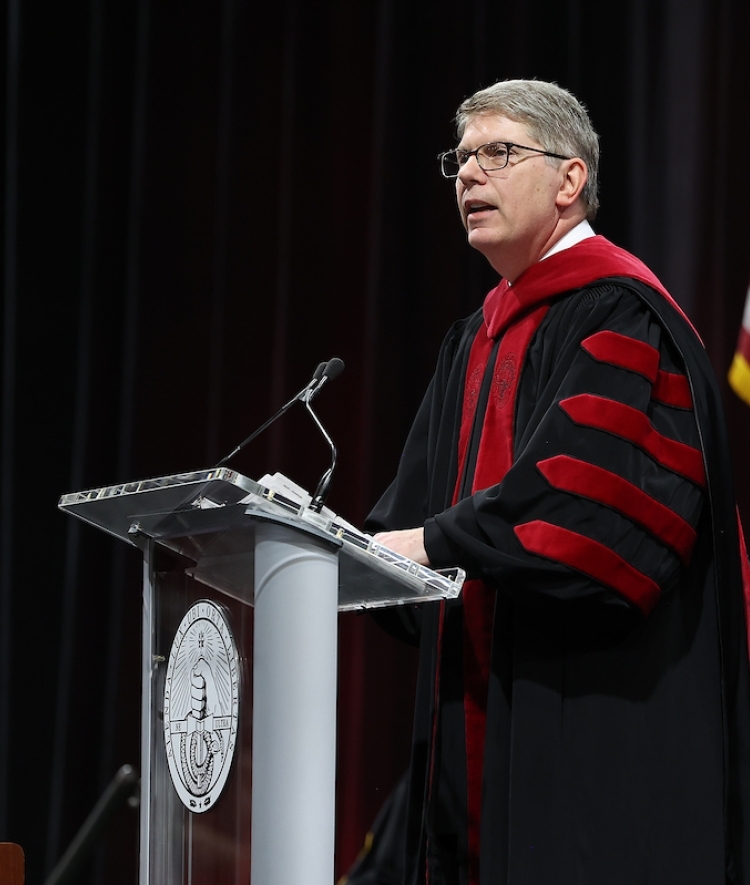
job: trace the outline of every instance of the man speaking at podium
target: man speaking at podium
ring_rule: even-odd
[[[502,81],[465,100],[457,114],[458,146],[440,156],[443,176],[454,180],[458,209],[470,245],[484,255],[502,280],[475,314],[453,325],[440,351],[436,371],[407,440],[396,478],[370,516],[367,527],[387,546],[433,569],[461,565],[470,576],[459,600],[395,610],[380,616],[392,631],[420,644],[420,665],[405,839],[404,882],[414,885],[712,885],[750,882],[750,710],[740,543],[719,394],[706,354],[693,328],[653,273],[642,262],[591,230],[597,207],[598,138],[583,107],[572,94],[549,82]]]

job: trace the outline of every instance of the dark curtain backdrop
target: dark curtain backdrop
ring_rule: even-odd
[[[320,415],[337,444],[340,458],[328,504],[359,524],[394,473],[403,441],[448,325],[477,307],[495,279],[483,260],[465,246],[448,183],[440,178],[435,156],[455,143],[451,120],[458,102],[476,89],[508,76],[554,79],[586,102],[602,140],[602,205],[597,230],[645,259],[686,309],[703,336],[725,391],[741,509],[750,518],[750,411],[725,385],[750,275],[750,175],[747,157],[750,108],[750,4],[745,0],[539,0],[535,3],[320,0],[252,4],[239,0],[48,3],[8,0],[5,42],[2,410],[0,468],[0,839],[22,843],[30,885],[42,883],[121,764],[139,764],[140,564],[138,554],[57,511],[61,493],[210,466],[303,386],[318,362],[336,355],[347,369],[318,399]],[[370,822],[407,763],[414,653],[383,636],[364,615],[341,616],[338,874],[352,863]],[[303,410],[292,411],[240,455],[234,466],[251,477],[278,470],[310,488],[328,465],[327,447]],[[123,806],[78,881],[111,885],[136,882],[137,813]]]

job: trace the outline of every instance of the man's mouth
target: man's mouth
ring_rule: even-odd
[[[466,217],[488,211],[493,211],[496,207],[485,203],[467,203],[465,206],[465,211]]]

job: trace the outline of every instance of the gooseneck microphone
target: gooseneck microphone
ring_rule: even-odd
[[[331,451],[331,464],[318,483],[309,508],[312,512],[319,513],[322,509],[326,499],[337,460],[337,453],[335,445],[312,408],[310,402],[328,380],[333,380],[343,372],[345,366],[341,359],[334,357],[327,363],[317,387],[308,394],[305,400],[305,406],[324,437]]]
[[[270,418],[261,426],[252,433],[216,464],[216,468],[221,467],[240,452],[243,448],[258,436],[289,409],[293,404],[299,401],[307,402],[318,393],[325,381],[337,376],[343,369],[343,362],[336,357],[331,360],[320,362],[307,385],[285,404]],[[340,368],[327,369],[334,362],[341,363]]]
[[[328,381],[334,380],[342,373],[345,367],[343,361],[337,356],[325,362],[320,363],[306,386],[301,390],[260,427],[247,437],[226,456],[217,463],[216,468],[223,466],[284,413],[296,402],[301,401],[325,439],[331,451],[331,464],[318,483],[309,508],[316,513],[320,513],[325,503],[337,459],[337,453],[335,445],[312,408],[311,403]]]

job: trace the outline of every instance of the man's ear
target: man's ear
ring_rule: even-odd
[[[571,207],[579,199],[588,178],[588,170],[584,161],[578,157],[562,161],[560,169],[563,176],[557,194],[557,204],[560,209]]]

